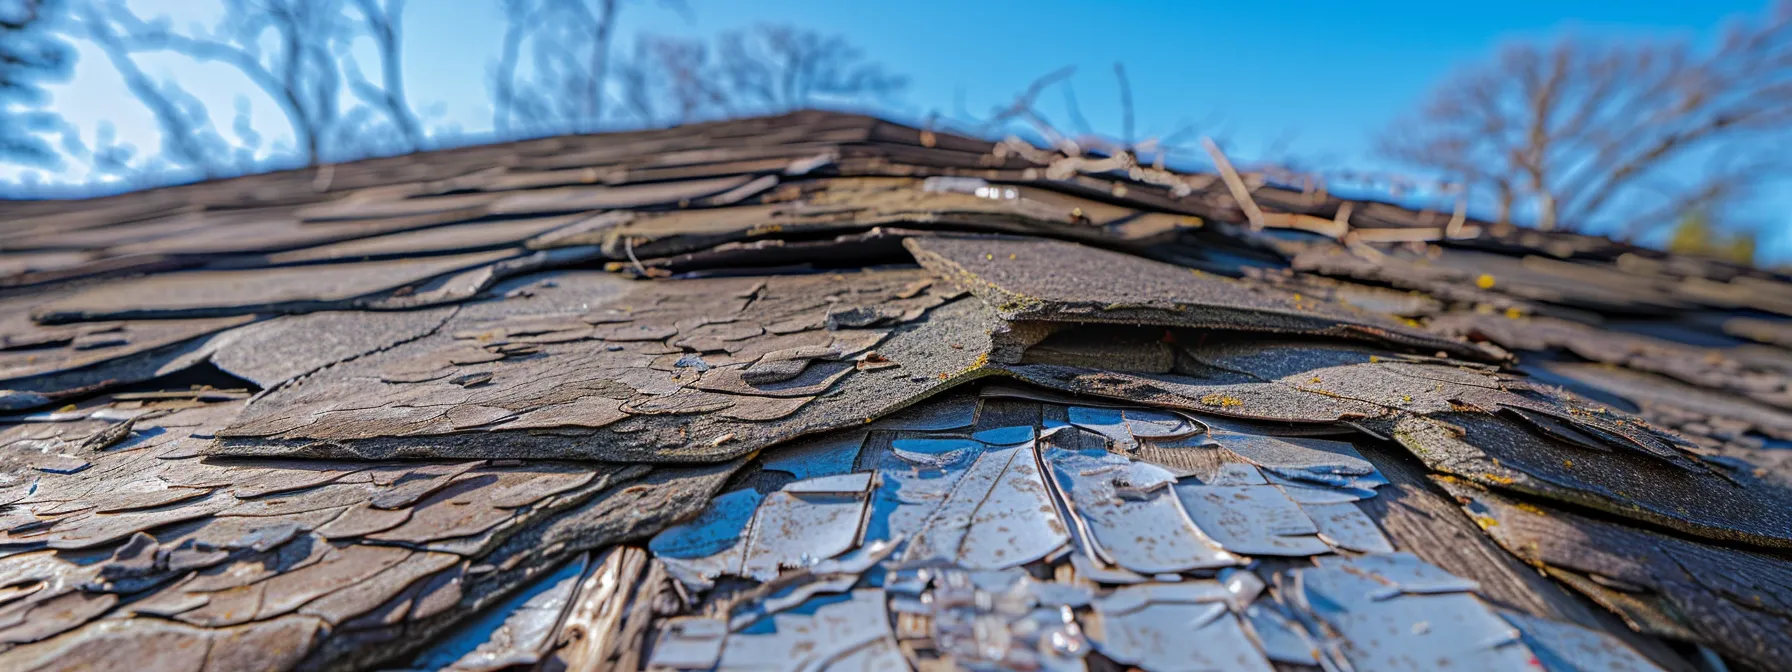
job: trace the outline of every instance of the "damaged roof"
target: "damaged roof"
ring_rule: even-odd
[[[1762,270],[1285,187],[994,143],[842,113],[799,114],[446,150],[72,201],[0,203],[0,667],[8,670],[497,669],[1652,670],[1779,669],[1792,649],[1792,282]]]

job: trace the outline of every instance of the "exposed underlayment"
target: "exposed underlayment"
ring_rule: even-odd
[[[1792,654],[1792,287],[1779,275],[1612,243],[1359,202],[1267,184],[1250,193],[1268,228],[1254,229],[1220,180],[999,144],[843,114],[804,112],[779,117],[448,150],[71,202],[0,204],[0,669],[13,670],[1092,670],[1780,670]]]

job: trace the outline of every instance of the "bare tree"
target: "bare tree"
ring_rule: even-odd
[[[365,80],[353,58],[343,61],[351,80],[351,87],[359,97],[378,108],[400,130],[411,149],[420,148],[425,140],[417,118],[407,101],[402,74],[401,20],[405,0],[353,0],[354,7],[360,13],[366,34],[372,37],[377,49],[381,66],[381,81],[377,86]]]
[[[608,125],[657,125],[755,113],[775,113],[818,104],[861,104],[886,101],[903,89],[907,81],[863,60],[861,52],[842,39],[792,27],[765,25],[748,30],[723,33],[713,41],[639,34],[625,54],[612,54],[621,0],[499,0],[508,24],[493,72],[494,131],[501,137],[592,131]],[[675,10],[687,11],[682,2],[662,1]]]
[[[536,0],[499,0],[500,7],[506,18],[506,25],[498,57],[493,65],[492,80],[493,112],[493,130],[500,137],[512,134],[511,123],[515,113],[518,62],[522,45],[535,21],[537,6]]]
[[[1189,143],[1198,136],[1213,134],[1211,128],[1218,125],[1218,115],[1212,114],[1198,122],[1183,121],[1170,132],[1141,139],[1136,137],[1135,110],[1132,87],[1123,62],[1113,65],[1120,115],[1118,135],[1097,132],[1084,115],[1071,83],[1077,67],[1065,66],[1035,79],[1009,102],[995,107],[986,117],[976,118],[961,109],[956,116],[976,135],[988,136],[1009,135],[1012,139],[1010,145],[1023,140],[1016,134],[1033,134],[1066,157],[1099,158],[1115,166],[1147,165],[1160,173],[1167,165],[1172,154],[1196,155],[1204,150]],[[1069,133],[1049,119],[1041,107],[1040,98],[1054,85],[1063,92],[1063,111],[1075,133]]]
[[[636,39],[634,55],[618,67],[619,88],[624,108],[637,123],[648,126],[670,123],[685,123],[708,117],[734,116],[736,104],[719,80],[719,75],[709,62],[709,47],[701,41],[652,36],[641,36]]]
[[[499,0],[507,23],[501,50],[493,69],[494,131],[501,136],[564,132],[590,132],[598,129],[604,118],[613,38],[621,0]],[[682,10],[682,3],[667,3]]]
[[[1700,53],[1682,42],[1607,43],[1570,37],[1548,46],[1518,45],[1505,49],[1495,61],[1459,74],[1439,88],[1413,119],[1404,120],[1382,137],[1381,148],[1391,157],[1450,175],[1491,196],[1501,222],[1529,215],[1540,229],[1578,228],[1596,224],[1620,224],[1625,233],[1635,236],[1694,212],[1707,213],[1746,198],[1754,187],[1787,174],[1783,142],[1792,119],[1792,2],[1783,1],[1761,21],[1734,26],[1714,49]]]
[[[123,79],[128,90],[151,111],[162,131],[164,158],[174,164],[192,169],[207,178],[215,176],[222,167],[216,159],[218,149],[205,132],[210,126],[203,107],[180,105],[176,101],[183,93],[176,86],[155,81],[142,71],[130,56],[130,51],[113,28],[112,23],[102,18],[98,8],[90,5],[83,10],[82,17],[88,39],[102,50]],[[113,165],[116,170],[124,165]]]
[[[13,159],[36,165],[55,165],[57,154],[38,132],[50,130],[59,119],[51,113],[36,108],[46,100],[41,84],[68,76],[73,57],[70,46],[53,32],[53,24],[59,16],[60,0],[0,0],[0,158]]]
[[[889,73],[877,64],[863,62],[863,53],[838,36],[827,36],[791,26],[759,25],[750,30],[725,32],[717,40],[719,56],[716,69],[721,84],[734,105],[769,112],[786,111],[826,101],[866,103],[885,102],[907,86],[907,78]]]
[[[108,56],[134,94],[150,109],[162,127],[169,159],[209,176],[228,169],[229,145],[213,129],[205,110],[174,81],[154,82],[135,65],[134,57],[147,52],[173,52],[196,60],[229,65],[277,103],[290,124],[298,159],[306,165],[373,154],[416,149],[423,143],[423,132],[403,93],[399,19],[404,3],[398,0],[224,0],[222,17],[211,30],[175,31],[166,18],[143,20],[119,0],[94,0],[81,16],[85,35]],[[371,37],[381,62],[379,84],[367,81],[348,49],[358,36]],[[394,143],[382,124],[395,128],[399,141]]]

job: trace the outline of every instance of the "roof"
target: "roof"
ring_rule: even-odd
[[[909,669],[1647,669],[1778,668],[1792,653],[1792,284],[1772,273],[1570,234],[1533,231],[1292,188],[977,140],[853,115],[802,111],[784,116],[453,149],[73,201],[0,203],[0,667],[7,669]]]

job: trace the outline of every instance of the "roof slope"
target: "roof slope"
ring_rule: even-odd
[[[862,669],[1636,669],[1777,668],[1792,651],[1792,283],[1763,271],[1651,252],[1592,237],[1537,232],[1266,185],[1235,192],[1224,180],[913,129],[857,115],[802,113],[661,130],[532,140],[224,180],[83,201],[0,204],[0,669]]]

